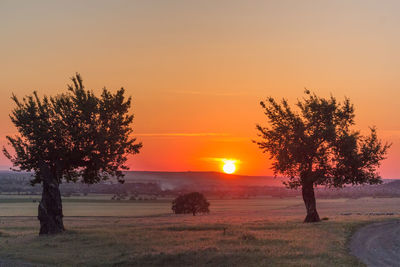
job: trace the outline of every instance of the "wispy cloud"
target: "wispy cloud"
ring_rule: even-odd
[[[205,161],[220,162],[226,163],[228,161],[236,163],[240,163],[242,162],[238,159],[228,158],[209,157],[203,157],[205,158],[200,158]]]
[[[201,91],[182,90],[172,90],[167,92],[172,93],[179,94],[198,95],[204,95],[221,96],[238,96],[245,95],[245,93],[243,92],[219,92]]]
[[[207,133],[141,133],[135,134],[135,136],[144,137],[208,137],[208,136],[212,137],[221,136],[219,137],[228,136],[230,135],[226,133],[209,133],[205,132]]]
[[[163,138],[190,137],[209,137],[211,142],[230,142],[234,143],[241,142],[251,142],[251,138],[246,137],[232,136],[232,134],[224,133],[202,132],[198,132],[200,133],[142,133],[134,134],[133,136],[138,137],[142,137]]]
[[[244,137],[230,136],[225,136],[222,138],[216,138],[212,139],[212,141],[221,142],[247,142],[251,143],[252,141],[252,139],[248,137]]]

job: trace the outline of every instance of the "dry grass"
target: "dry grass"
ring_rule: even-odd
[[[397,212],[399,199],[369,199],[370,210],[355,200],[336,200],[319,202],[321,216],[328,216],[329,220],[314,224],[302,224],[304,209],[297,200],[290,199],[276,200],[263,199],[246,202],[246,200],[226,200],[226,205],[217,206],[210,214],[197,216],[168,214],[164,215],[135,217],[65,217],[65,224],[68,230],[65,234],[41,238],[37,235],[38,223],[35,217],[0,217],[0,256],[42,264],[99,266],[106,265],[147,266],[200,266],[204,265],[219,266],[356,266],[361,264],[348,253],[347,243],[354,229],[368,222],[396,217],[396,216],[339,215],[344,211],[358,213],[385,211]],[[380,210],[376,208],[383,204]]]

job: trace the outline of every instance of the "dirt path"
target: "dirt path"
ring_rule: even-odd
[[[353,236],[350,245],[351,253],[361,260],[361,261],[369,266],[399,266],[400,262],[400,221],[391,221],[387,222],[375,223],[364,227],[357,231]]]

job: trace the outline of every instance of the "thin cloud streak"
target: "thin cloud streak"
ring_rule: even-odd
[[[222,136],[230,136],[229,134],[225,133],[137,133],[139,134],[135,134],[135,136],[144,137],[206,137],[211,136],[209,137]]]
[[[231,161],[235,163],[241,163],[242,161],[238,159],[230,158],[226,158],[210,157],[205,157],[203,158],[199,158],[202,160],[206,161],[221,162],[225,163],[227,161]]]
[[[193,91],[187,90],[189,91],[183,90],[174,90],[172,91],[167,91],[170,93],[182,94],[193,95],[203,95],[222,96],[240,96],[247,95],[246,93],[240,92],[215,92],[197,91]]]

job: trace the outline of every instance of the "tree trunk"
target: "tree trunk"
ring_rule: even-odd
[[[316,207],[316,203],[313,185],[313,183],[307,182],[302,185],[302,194],[305,205],[307,211],[307,215],[304,221],[306,223],[315,222],[319,222],[320,220]]]
[[[63,223],[63,216],[62,207],[61,196],[59,188],[59,184],[56,177],[51,174],[50,170],[46,167],[47,168],[41,168],[41,172],[43,179],[43,184],[42,198],[39,205],[38,210],[38,218],[40,222],[40,235],[47,234],[55,234],[63,232],[65,229]]]

